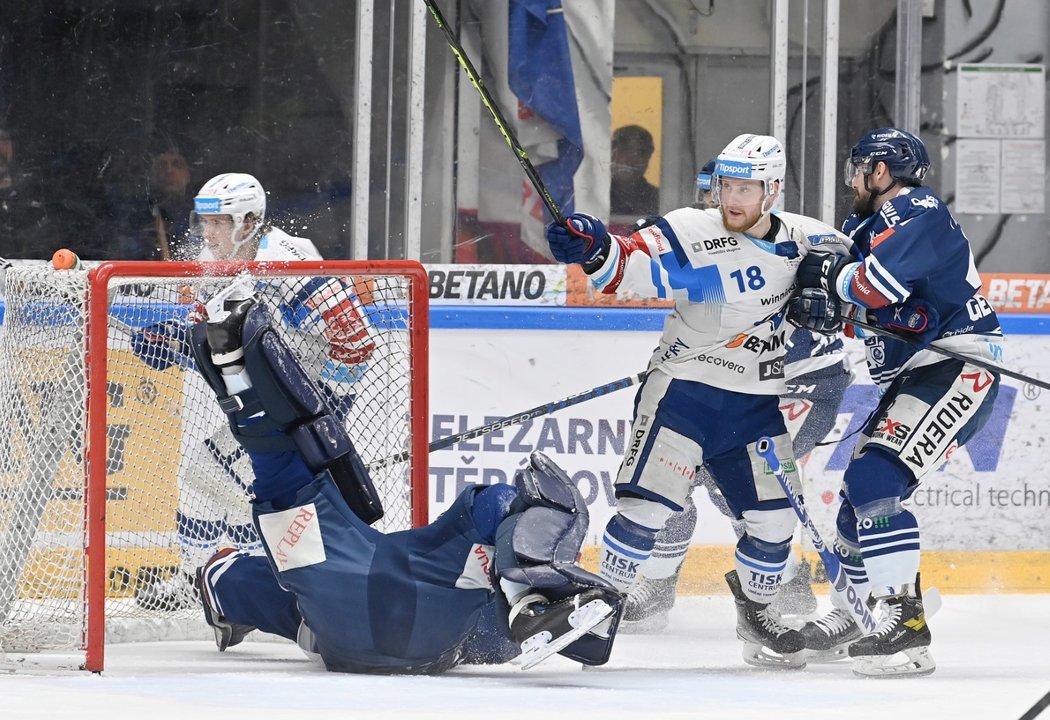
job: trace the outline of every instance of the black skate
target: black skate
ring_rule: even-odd
[[[217,610],[217,604],[207,580],[207,574],[220,560],[237,551],[233,548],[224,548],[211,557],[205,565],[197,569],[196,577],[200,592],[201,601],[205,614],[205,619],[208,625],[213,628],[217,647],[220,652],[243,641],[246,636],[256,628],[250,625],[231,623]]]
[[[887,677],[909,675],[921,676],[931,674],[937,667],[929,651],[931,633],[926,621],[921,592],[917,578],[915,586],[906,585],[902,594],[882,599],[883,616],[875,631],[849,645],[848,654],[854,660],[853,673],[865,677]]]
[[[510,624],[511,634],[521,647],[522,669],[528,669],[561,650],[589,632],[602,637],[602,624],[613,615],[615,601],[608,595],[613,591],[595,588],[551,604],[543,595],[530,594],[516,602],[510,612]]]
[[[743,592],[737,573],[733,569],[725,577],[735,599],[738,617],[737,636],[744,642],[743,657],[745,662],[754,666],[799,669],[806,666],[804,638],[800,632],[782,623],[779,614],[769,605],[750,600]]]
[[[861,630],[851,613],[835,607],[827,614],[815,620],[807,622],[800,631],[804,637],[808,662],[827,663],[846,659],[848,645],[862,636]],[[869,607],[874,608],[874,602],[869,601]]]
[[[662,630],[668,625],[668,616],[675,603],[678,573],[671,577],[657,579],[639,578],[626,597],[625,608],[619,630],[625,633],[654,633]]]
[[[810,615],[818,610],[818,602],[812,588],[812,569],[808,560],[804,559],[800,561],[798,569],[794,577],[786,583],[782,584],[778,593],[771,604],[773,608],[783,615]]]

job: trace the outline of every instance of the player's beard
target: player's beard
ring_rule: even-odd
[[[874,214],[874,193],[868,190],[860,191],[854,188],[853,211],[861,218],[867,218]]]
[[[762,214],[759,209],[750,209],[741,211],[742,214],[732,218],[728,215],[725,206],[721,206],[720,210],[725,228],[731,232],[744,232],[750,229],[761,220]]]

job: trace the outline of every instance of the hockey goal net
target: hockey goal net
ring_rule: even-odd
[[[102,670],[105,642],[210,637],[197,601],[192,573],[218,547],[233,546],[262,551],[250,521],[251,467],[235,442],[213,396],[176,340],[194,319],[198,303],[230,283],[234,275],[249,272],[277,327],[343,421],[383,498],[386,515],[375,526],[387,532],[427,522],[427,282],[425,272],[417,262],[323,262],[227,264],[115,262],[85,269],[59,270],[37,265],[16,266],[6,271],[0,351],[0,620],[0,654],[58,658],[57,665]],[[331,279],[352,299],[359,329],[368,332],[366,361],[352,365],[331,362],[324,322],[304,309],[303,300]],[[173,340],[136,345],[136,331],[152,327],[150,338],[176,336]]]

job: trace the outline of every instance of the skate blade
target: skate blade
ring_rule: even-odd
[[[567,620],[573,629],[554,639],[549,631],[543,631],[527,639],[521,643],[522,652],[521,656],[523,670],[529,669],[564,648],[590,631],[612,615],[613,607],[601,600],[593,600],[572,612]]]
[[[760,644],[745,640],[742,656],[745,663],[757,667],[768,669],[786,669],[791,670],[806,668],[807,658],[805,649],[796,653],[780,654],[766,648]]]
[[[848,650],[848,642],[837,647],[826,650],[807,650],[806,661],[812,664],[831,664],[849,659]]]
[[[853,673],[861,677],[879,678],[912,676],[917,677],[928,675],[934,672],[936,668],[936,664],[927,647],[910,648],[891,656],[859,656],[854,658]]]

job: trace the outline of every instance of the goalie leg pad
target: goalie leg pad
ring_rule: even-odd
[[[232,432],[246,450],[260,452],[298,450],[307,466],[315,473],[327,470],[349,506],[364,522],[371,524],[383,516],[381,499],[343,426],[329,409],[317,388],[299,361],[272,327],[270,314],[264,305],[258,303],[247,312],[242,333],[245,368],[253,386],[237,395],[229,395],[220,372],[212,362],[204,322],[195,326],[191,334],[191,344],[198,367],[217,395],[220,406],[229,418]]]
[[[508,517],[498,526],[496,536],[495,569],[498,574],[553,564],[575,564],[588,529],[589,519],[586,503],[565,472],[541,452],[533,452],[528,466],[516,472],[514,482],[518,494],[510,505]]]

